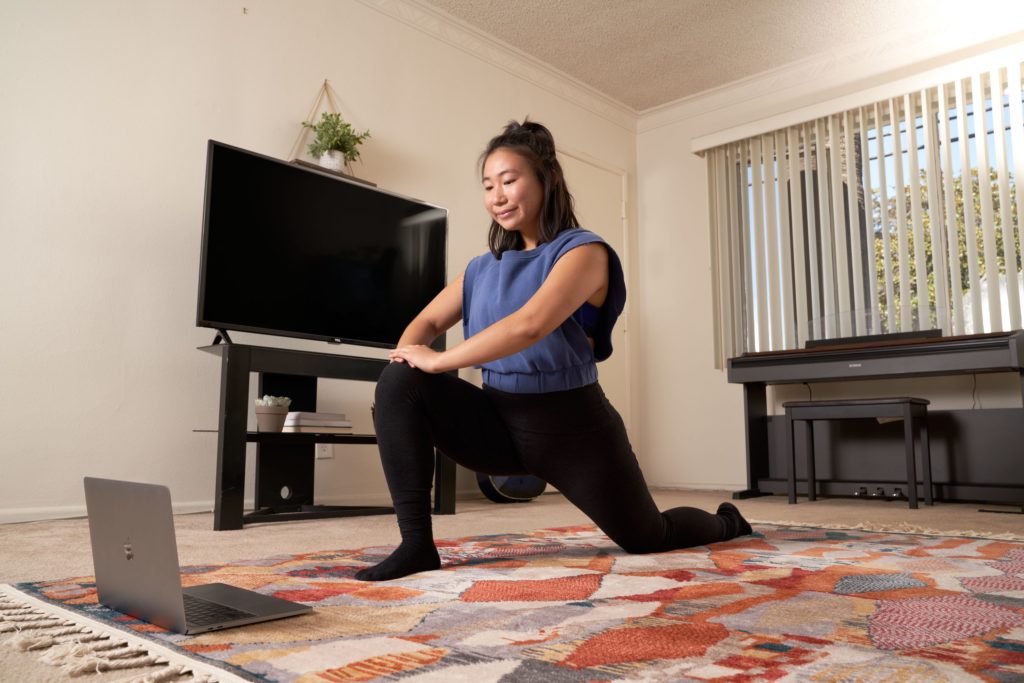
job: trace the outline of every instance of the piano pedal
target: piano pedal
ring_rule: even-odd
[[[883,487],[877,487],[874,492],[869,497],[876,498],[885,498],[885,491]]]
[[[861,486],[853,493],[854,497],[868,497],[868,491],[866,486]]]
[[[903,494],[901,487],[895,487],[889,497],[892,500],[897,500],[904,501],[908,498]]]

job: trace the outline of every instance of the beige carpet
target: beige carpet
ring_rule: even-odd
[[[1024,515],[981,513],[977,508],[1013,510],[1019,508],[942,503],[909,511],[905,502],[826,499],[789,506],[783,496],[734,501],[750,521],[830,527],[962,535],[974,535],[1024,540]],[[240,531],[213,532],[211,512],[175,517],[181,564],[221,563],[273,555],[393,543],[399,540],[393,517],[379,516],[251,525]],[[0,525],[0,584],[92,575],[87,522],[83,519]],[[438,538],[521,531],[585,523],[589,521],[558,494],[547,494],[528,504],[497,505],[481,499],[459,500],[457,515],[434,517],[435,533]],[[35,656],[0,645],[0,683],[28,681],[70,681],[53,667],[37,663]],[[713,511],[729,495],[724,492],[655,490],[655,497],[662,508],[687,504]],[[103,682],[125,680],[123,671],[88,676],[77,680]],[[0,644],[11,637],[0,633]]]

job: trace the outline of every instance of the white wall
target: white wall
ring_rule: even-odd
[[[507,120],[528,114],[550,126],[563,147],[629,173],[631,244],[631,362],[635,447],[653,485],[740,488],[745,477],[741,392],[712,367],[709,259],[704,162],[690,153],[691,140],[910,78],[939,64],[987,49],[986,42],[1022,24],[1012,2],[997,23],[939,17],[914,40],[872,46],[858,37],[854,46],[645,113],[640,117],[469,28],[450,24],[413,0],[319,0],[224,2],[7,0],[0,5],[0,382],[4,395],[0,428],[0,521],[82,514],[81,476],[89,474],[168,483],[180,509],[209,509],[213,494],[215,435],[191,431],[215,426],[218,389],[218,359],[195,350],[213,338],[194,324],[206,139],[213,138],[278,157],[286,158],[323,78],[330,78],[350,122],[373,131],[356,172],[386,188],[450,208],[450,277],[485,246],[486,227],[473,165],[482,146]],[[386,500],[374,451],[338,448],[335,460],[318,462],[318,499],[324,502]],[[321,409],[349,412],[360,430],[369,428],[370,385],[328,382],[321,389]],[[324,345],[237,333],[235,341],[325,350]],[[979,383],[979,391],[1002,391],[997,378]],[[343,346],[338,352],[374,353]]]
[[[6,0],[0,7],[0,377],[4,398],[0,421],[0,522],[83,513],[82,475],[103,476],[168,483],[179,509],[209,509],[213,501],[216,435],[191,431],[216,426],[219,360],[195,349],[212,341],[212,330],[194,328],[206,143],[209,137],[285,159],[324,78],[330,79],[348,121],[373,132],[355,172],[389,190],[431,201],[450,209],[449,276],[457,274],[469,258],[486,250],[486,221],[474,168],[479,151],[508,120],[528,114],[551,127],[560,145],[635,174],[635,133],[632,113],[466,31],[447,28],[423,6],[392,0],[325,0],[217,2]],[[317,463],[320,502],[388,499],[374,450],[336,449],[336,459]],[[369,429],[370,384],[331,382],[321,389],[321,409],[348,411],[359,430]],[[237,333],[236,341],[328,351],[326,345]],[[374,353],[344,346],[338,352]]]
[[[639,221],[636,235],[640,289],[632,298],[639,324],[632,335],[637,368],[631,382],[639,395],[635,403],[636,426],[643,446],[641,461],[650,483],[663,486],[736,489],[746,488],[745,445],[742,387],[727,384],[725,371],[714,370],[709,231],[705,161],[691,152],[695,140],[721,138],[719,143],[780,128],[786,119],[804,115],[804,120],[882,99],[887,91],[898,94],[934,84],[938,74],[949,74],[983,61],[997,51],[1024,51],[1024,6],[1014,3],[989,16],[935,16],[933,25],[921,27],[913,41],[865,40],[789,66],[644,113],[638,123],[637,155]],[[895,385],[876,382],[815,385],[814,398],[908,392],[930,398],[936,408],[1004,407],[1021,405],[1019,379],[1014,374],[977,377],[942,378]],[[806,387],[796,386],[769,393],[770,405],[806,397]]]

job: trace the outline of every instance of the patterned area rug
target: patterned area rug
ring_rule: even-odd
[[[117,629],[152,645],[151,661],[177,661],[174,675],[187,673],[189,661],[200,679],[279,681],[690,681],[1024,681],[1024,544],[1000,540],[758,525],[755,536],[710,546],[646,556],[626,555],[592,527],[559,528],[520,535],[479,536],[438,543],[445,568],[387,583],[369,584],[352,580],[354,571],[385,556],[391,548],[330,551],[186,569],[185,584],[222,581],[314,605],[312,615],[198,636],[175,635],[98,606],[90,578],[20,584],[8,592],[8,616],[32,614],[24,603],[41,604],[64,620],[46,628],[71,630],[70,623]],[[83,657],[83,631],[49,637],[0,614],[0,631],[21,631],[9,640],[26,650],[32,642],[54,665],[73,666]]]

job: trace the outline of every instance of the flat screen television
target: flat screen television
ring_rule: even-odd
[[[447,210],[433,205],[211,140],[208,149],[197,315],[197,326],[379,347],[395,346],[406,325],[445,286],[446,266]]]

